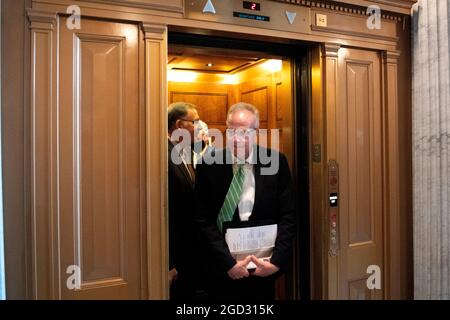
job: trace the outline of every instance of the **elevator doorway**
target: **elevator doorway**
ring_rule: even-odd
[[[206,123],[210,129],[220,130],[224,135],[226,128],[225,124],[228,107],[240,101],[250,103],[258,108],[260,115],[260,129],[267,129],[269,139],[259,136],[259,144],[278,150],[286,155],[296,188],[297,208],[297,230],[293,251],[293,258],[287,272],[277,280],[276,291],[276,299],[310,299],[310,263],[308,183],[308,134],[309,68],[306,47],[301,44],[282,44],[232,38],[195,35],[185,33],[169,32],[168,60],[168,104],[181,101],[193,103],[197,106],[200,119]],[[271,130],[279,130],[279,143],[270,142]],[[215,147],[223,148],[223,141],[214,141]]]

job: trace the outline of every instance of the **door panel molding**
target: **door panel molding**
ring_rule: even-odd
[[[57,136],[56,120],[57,108],[56,92],[57,88],[57,48],[56,29],[58,25],[58,20],[55,13],[29,10],[26,11],[30,22],[31,36],[31,52],[30,113],[31,126],[30,130],[31,156],[30,170],[31,178],[31,201],[30,205],[31,215],[31,251],[32,276],[31,283],[33,299],[54,299],[58,297],[59,287],[59,247],[54,245],[58,242],[57,224],[59,212],[58,211],[57,186],[58,173],[56,165],[57,161],[55,149]]]
[[[365,50],[344,48],[339,55],[339,81],[337,122],[339,125],[336,131],[338,147],[337,157],[340,163],[341,176],[340,181],[340,193],[341,254],[338,265],[339,271],[339,299],[351,299],[353,294],[357,298],[378,299],[383,299],[385,288],[368,290],[366,284],[362,287],[363,280],[368,278],[367,269],[370,265],[378,265],[382,271],[386,268],[383,258],[383,238],[384,230],[383,225],[384,215],[382,193],[383,188],[382,147],[381,58],[379,53]]]
[[[62,17],[59,33],[59,80],[58,141],[59,180],[58,193],[60,200],[60,233],[61,259],[60,264],[61,284],[60,299],[144,299],[147,294],[142,288],[146,272],[145,268],[146,252],[145,234],[142,230],[145,219],[145,211],[141,204],[144,187],[141,167],[143,160],[143,147],[140,140],[140,128],[145,125],[141,113],[139,85],[139,29],[138,24],[82,18],[80,30],[66,28],[66,18]],[[71,265],[79,266],[81,273],[81,286],[75,290],[66,286],[66,269]]]
[[[338,91],[338,57],[341,46],[337,44],[326,43],[323,47],[322,57],[325,70],[324,88],[325,92],[325,132],[326,132],[324,144],[324,157],[326,157],[322,163],[327,164],[330,160],[337,159],[337,138],[336,134],[337,128],[337,119],[336,119]],[[328,253],[330,228],[328,220],[328,198],[329,193],[328,186],[328,174],[323,174],[323,184],[325,191],[325,202],[323,214],[325,218],[324,225],[324,230],[322,236],[324,244],[322,254],[325,255],[326,266],[325,270],[326,276],[324,283],[325,288],[323,294],[324,299],[338,299],[338,257],[329,255]],[[324,167],[323,169],[326,173],[328,169]]]
[[[384,273],[384,283],[388,293],[386,298],[391,299],[400,299],[402,295],[401,290],[402,282],[401,271],[401,260],[405,255],[402,251],[400,241],[394,241],[399,238],[403,230],[401,226],[400,198],[401,194],[400,185],[400,179],[399,140],[399,128],[398,81],[398,62],[401,55],[401,51],[384,51],[382,54],[382,72],[383,84],[382,88],[383,96],[383,147],[384,160],[383,158],[384,183],[385,187],[383,195],[385,216],[385,259],[387,267]]]
[[[31,215],[29,220],[31,232],[30,246],[32,270],[31,281],[33,299],[52,299],[145,298],[148,290],[142,290],[146,276],[146,245],[142,240],[147,234],[141,227],[145,222],[141,190],[145,190],[141,170],[140,128],[144,126],[139,104],[139,29],[137,24],[84,19],[82,31],[66,29],[65,19],[52,13],[28,10],[28,18],[31,23],[31,70],[30,129]],[[66,282],[70,275],[65,270],[73,264],[81,267],[81,287],[73,291],[66,287]]]
[[[153,299],[168,299],[169,295],[168,278],[168,217],[167,205],[168,201],[167,178],[167,131],[167,48],[167,26],[163,25],[143,23],[141,27],[144,33],[145,49],[145,80],[146,146],[147,215],[148,274],[148,298]]]
[[[369,275],[365,272],[368,266],[374,264],[385,270],[383,245],[384,213],[382,193],[383,187],[382,146],[381,83],[381,57],[377,52],[346,48],[333,44],[324,44],[322,57],[325,72],[326,156],[327,162],[334,159],[338,162],[340,172],[338,202],[339,209],[338,226],[339,251],[335,257],[323,252],[327,257],[327,286],[324,297],[330,299],[344,299],[359,298],[378,299],[383,298],[384,287],[380,290],[366,292],[365,281]],[[325,235],[329,234],[330,224],[327,220],[323,226]],[[330,240],[326,239],[326,248]]]
[[[126,283],[127,274],[125,258],[128,253],[126,249],[126,209],[124,200],[126,200],[125,167],[126,160],[122,151],[126,149],[125,101],[123,89],[125,77],[126,38],[114,36],[74,34],[74,72],[73,76],[74,90],[74,152],[73,161],[75,177],[74,181],[75,253],[75,264],[82,268],[82,288],[108,286]],[[106,74],[110,84],[117,84],[108,88],[109,94],[104,98],[105,104],[99,101],[98,93],[105,90],[103,83],[98,77]],[[104,226],[117,226],[119,231]],[[85,100],[86,95],[97,93]],[[108,110],[101,107],[108,105]],[[108,192],[102,192],[107,188]]]

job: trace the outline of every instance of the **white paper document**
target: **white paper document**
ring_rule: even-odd
[[[240,228],[228,228],[225,234],[225,239],[231,254],[237,261],[243,260],[249,255],[253,255],[258,258],[267,259],[271,258],[277,235],[277,226],[275,223],[270,225]],[[257,268],[251,261],[247,267],[249,269]]]

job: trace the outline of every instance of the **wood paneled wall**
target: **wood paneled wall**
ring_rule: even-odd
[[[383,227],[384,218],[382,178],[383,174],[382,159],[382,127],[381,70],[380,55],[375,52],[368,52],[343,48],[339,55],[338,76],[340,80],[338,84],[336,115],[337,130],[336,135],[336,158],[339,164],[339,194],[340,252],[338,258],[338,298],[356,300],[383,299],[385,287],[380,290],[369,290],[366,283],[368,277],[367,268],[372,265],[378,266],[381,270],[385,270],[383,255],[384,250]]]
[[[383,258],[387,267],[384,274],[385,298],[409,298],[412,291],[411,175],[410,100],[410,48],[408,11],[414,0],[390,1],[375,1],[383,8],[382,29],[369,31],[366,27],[366,13],[353,6],[356,1],[310,1],[275,3],[280,10],[299,10],[305,15],[299,26],[288,26],[284,16],[256,28],[252,25],[237,22],[221,12],[214,16],[199,14],[195,19],[190,18],[192,8],[180,0],[117,0],[112,1],[88,0],[79,2],[84,17],[90,17],[100,23],[140,25],[144,26],[138,37],[140,119],[145,119],[145,125],[139,128],[140,157],[145,160],[139,167],[140,172],[145,172],[145,187],[138,187],[145,215],[140,222],[142,234],[146,233],[145,247],[140,249],[147,262],[141,264],[141,270],[147,269],[147,283],[141,287],[141,297],[168,298],[167,268],[166,163],[166,110],[169,92],[166,85],[167,27],[187,32],[202,30],[217,35],[227,35],[277,42],[303,41],[316,48],[327,43],[325,53],[321,60],[318,49],[309,50],[314,64],[312,71],[312,154],[318,162],[311,161],[311,242],[313,298],[337,297],[337,282],[331,282],[329,277],[339,278],[337,273],[330,273],[327,248],[327,188],[326,165],[327,155],[336,155],[336,131],[339,124],[335,121],[338,68],[338,49],[345,46],[378,53],[381,59],[383,178]],[[54,263],[59,260],[58,218],[60,180],[75,174],[60,171],[58,153],[59,126],[55,126],[60,115],[57,80],[65,74],[58,74],[58,37],[67,8],[74,1],[68,0],[2,0],[2,68],[2,139],[3,157],[6,283],[8,298],[58,298],[59,275],[61,267]],[[291,125],[286,103],[280,101],[286,80],[277,80],[269,85],[266,94],[252,94],[247,90],[247,98],[258,103],[267,99],[267,125],[283,129],[283,142]],[[228,106],[242,99],[239,88],[208,90],[214,105]],[[120,42],[127,35],[112,37],[107,31],[103,43],[91,42],[86,46],[99,52],[100,47]],[[219,126],[225,112],[206,107],[203,114],[206,120]],[[204,90],[196,89],[196,95],[182,87],[180,98],[194,97],[199,104]],[[316,13],[328,15],[329,27],[316,26]],[[362,282],[355,281],[350,294],[363,296]],[[283,143],[281,149],[288,153],[289,143]],[[86,193],[88,186],[80,186],[81,193]],[[241,8],[241,1],[233,1],[234,6]],[[113,62],[127,59],[116,55]],[[359,5],[373,2],[358,0]],[[118,140],[120,134],[107,138]],[[113,216],[116,220],[121,215],[116,212]],[[117,261],[118,257],[113,254],[111,259]],[[360,66],[356,73],[363,74]],[[109,268],[108,275],[116,272]],[[33,7],[29,15],[25,10]],[[94,130],[95,137],[102,137]],[[111,57],[118,52],[114,48]]]
[[[197,105],[200,118],[208,124],[209,128],[215,128],[225,133],[227,112],[230,106],[240,101],[250,103],[257,107],[260,117],[260,129],[269,129],[267,136],[259,136],[259,144],[282,150],[288,150],[288,157],[292,164],[292,137],[283,135],[283,130],[292,130],[293,121],[292,116],[292,102],[293,96],[290,78],[291,74],[291,65],[289,61],[282,61],[282,70],[272,73],[268,73],[259,66],[249,68],[240,73],[240,84],[222,84],[214,81],[197,83],[179,82],[169,82],[169,103],[184,101]],[[270,142],[270,129],[279,129],[279,143],[272,146]]]
[[[55,199],[58,203],[57,214],[59,219],[54,222],[54,229],[65,236],[58,239],[52,239],[52,244],[61,247],[60,254],[54,258],[60,266],[60,274],[64,275],[68,266],[77,264],[81,269],[81,287],[77,290],[69,290],[64,284],[65,275],[59,281],[61,298],[78,299],[94,298],[100,296],[111,299],[136,299],[145,297],[146,276],[145,267],[146,255],[141,251],[145,244],[145,226],[141,224],[145,217],[145,211],[140,192],[145,190],[145,172],[140,165],[145,162],[140,130],[145,124],[139,102],[139,25],[96,21],[85,19],[81,30],[61,29],[59,41],[60,51],[60,94],[59,111],[52,122],[57,140],[54,151],[60,177],[57,181]]]
[[[229,106],[233,104],[233,85],[213,83],[195,83],[169,82],[169,103],[182,101],[192,103],[197,106],[199,115],[200,118],[207,123],[209,128],[219,129],[220,131],[225,132],[226,128],[226,117]]]
[[[166,162],[164,156],[167,126],[165,109],[167,105],[165,78],[159,71],[166,67],[166,26],[144,24],[141,31],[139,24],[83,19],[83,30],[71,30],[65,27],[65,18],[58,18],[55,14],[29,11],[31,63],[29,113],[23,113],[29,139],[25,139],[25,171],[29,172],[29,181],[25,179],[23,189],[28,192],[9,197],[30,196],[20,202],[29,208],[29,216],[7,205],[8,212],[17,211],[10,230],[19,229],[16,243],[10,234],[7,242],[16,253],[7,255],[8,284],[12,285],[7,297],[44,299],[79,298],[140,299],[165,297],[167,293],[167,232],[167,216],[164,208],[166,193]],[[67,285],[69,277],[74,274],[74,266],[79,267],[81,286],[75,290]],[[24,260],[16,266],[11,265],[14,255]],[[158,125],[146,125],[159,116]],[[17,283],[10,282],[15,275],[19,278]],[[19,178],[17,174],[8,183]],[[12,217],[8,214],[6,218],[7,223]],[[7,165],[12,166],[7,156]]]

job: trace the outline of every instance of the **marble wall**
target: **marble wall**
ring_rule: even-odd
[[[450,164],[449,160],[450,140],[450,93],[449,60],[450,0],[419,0],[413,9],[413,27],[412,31],[413,45],[413,181],[414,233],[414,299],[450,299],[450,213],[449,209],[450,191]]]

